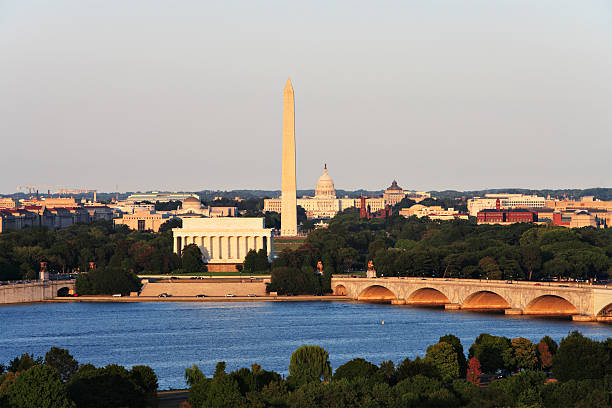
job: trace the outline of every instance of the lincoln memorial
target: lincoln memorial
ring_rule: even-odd
[[[235,271],[235,265],[243,262],[248,251],[252,249],[258,251],[263,248],[270,257],[272,249],[272,229],[265,229],[264,218],[231,218],[183,218],[183,228],[173,228],[174,252],[180,255],[182,249],[191,244],[198,245],[203,255],[203,260],[208,263],[208,271]]]

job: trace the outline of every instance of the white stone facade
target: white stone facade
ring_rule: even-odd
[[[195,244],[199,247],[203,255],[203,259],[210,264],[235,264],[242,263],[249,250],[253,249],[257,251],[264,248],[270,258],[273,243],[272,236],[272,229],[265,229],[264,218],[184,218],[183,227],[173,229],[174,252],[178,254],[188,245]]]

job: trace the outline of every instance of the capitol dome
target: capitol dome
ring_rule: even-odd
[[[201,204],[200,200],[194,197],[189,197],[182,202],[182,210],[187,212],[192,211],[199,211],[201,208]]]
[[[328,175],[326,165],[325,165],[323,174],[319,177],[315,191],[315,197],[320,198],[335,198],[336,194],[332,178]]]

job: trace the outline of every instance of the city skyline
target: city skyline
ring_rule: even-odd
[[[498,4],[470,1],[455,5],[438,2],[349,7],[348,3],[269,7],[264,3],[243,4],[236,12],[227,4],[207,5],[186,2],[171,9],[160,2],[147,2],[147,10],[133,4],[100,3],[93,10],[87,5],[68,1],[30,7],[21,2],[7,2],[0,6],[0,51],[7,57],[0,78],[0,130],[6,151],[2,167],[1,193],[14,193],[17,185],[61,185],[110,191],[140,191],[159,190],[182,191],[250,189],[280,190],[280,151],[282,93],[278,85],[290,75],[298,92],[295,109],[299,124],[296,134],[297,189],[312,189],[325,162],[340,190],[381,189],[394,179],[407,188],[418,190],[476,190],[486,188],[576,188],[611,186],[612,117],[612,29],[605,23],[612,10],[606,2],[566,3],[560,8],[557,2]]]

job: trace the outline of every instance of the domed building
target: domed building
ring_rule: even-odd
[[[306,212],[307,218],[312,219],[332,218],[340,211],[355,206],[355,198],[336,198],[336,192],[332,178],[328,173],[326,164],[323,169],[323,173],[319,178],[315,190],[315,197],[303,197],[297,199],[297,205],[301,206]],[[264,200],[264,212],[281,212],[281,199],[278,198]]]
[[[181,205],[181,209],[183,213],[188,213],[192,212],[195,213],[199,213],[202,207],[200,200],[194,197],[189,197],[183,201]]]
[[[325,163],[324,169],[324,173],[320,177],[317,183],[315,191],[315,198],[336,198],[336,194],[332,178],[328,174],[326,165]]]
[[[182,201],[181,207],[173,212],[173,215],[183,218],[196,217],[206,217],[210,218],[225,217],[234,217],[237,213],[237,207],[219,207],[203,206],[199,199],[194,197],[190,197]]]

